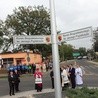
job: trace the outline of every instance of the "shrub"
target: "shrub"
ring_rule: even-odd
[[[79,88],[75,89],[67,89],[65,92],[67,97],[70,98],[98,98],[98,89],[89,89],[86,87],[84,87],[80,89]]]

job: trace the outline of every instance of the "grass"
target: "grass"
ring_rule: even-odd
[[[98,62],[98,59],[93,60],[96,62]]]

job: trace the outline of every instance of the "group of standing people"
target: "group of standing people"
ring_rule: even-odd
[[[9,87],[10,88],[9,93],[10,96],[15,95],[15,91],[18,92],[19,90],[19,86],[20,80],[19,76],[20,77],[17,70],[16,69],[13,73],[13,71],[9,71],[8,77]]]
[[[77,86],[83,85],[83,77],[82,79],[83,75],[82,70],[80,66],[76,64],[75,66],[71,64],[70,65],[64,66],[63,65],[60,69],[60,73],[61,79],[62,90],[66,88],[67,87],[71,86],[71,88],[75,89],[76,85]],[[17,70],[13,70],[15,71],[9,71],[8,79],[9,83],[9,87],[10,89],[9,94],[10,96],[15,95],[15,91],[18,92],[19,90],[20,76]],[[43,88],[43,81],[42,83],[43,74],[41,70],[35,66],[34,69],[33,75],[35,79],[35,89],[38,91],[36,92],[41,92]],[[52,89],[54,89],[54,76],[53,67],[50,67],[51,71],[50,70],[50,75],[52,83]]]
[[[83,77],[82,79],[83,75],[83,72],[80,66],[79,65],[75,65],[69,64],[71,65],[63,66],[61,67],[60,70],[61,82],[62,90],[66,88],[67,87],[71,86],[71,88],[75,89],[76,86],[82,86],[83,84]],[[51,79],[52,83],[52,88],[54,88],[54,76],[53,69],[51,69],[50,74]]]

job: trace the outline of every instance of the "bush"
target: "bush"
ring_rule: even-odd
[[[67,89],[65,92],[67,97],[70,98],[98,98],[98,89],[89,89],[86,87],[84,87],[80,89],[79,88],[77,89]]]

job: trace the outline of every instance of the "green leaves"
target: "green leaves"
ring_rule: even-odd
[[[66,59],[71,59],[72,57],[72,55],[73,49],[71,45],[61,44],[59,47],[59,52],[61,61],[64,61]]]
[[[80,89],[69,89],[65,91],[67,97],[70,98],[98,98],[98,89],[89,89],[86,87],[84,87]]]
[[[20,35],[24,33],[24,32],[28,35],[39,35],[39,34],[41,35],[46,34],[44,35],[50,34],[50,18],[49,11],[48,11],[42,6],[37,6],[36,8],[36,6],[32,8],[33,7],[30,6],[26,7],[20,7],[17,9],[15,9],[13,14],[12,15],[8,15],[6,22],[6,25],[10,28],[14,29],[16,33],[14,34]]]

